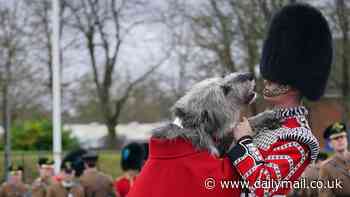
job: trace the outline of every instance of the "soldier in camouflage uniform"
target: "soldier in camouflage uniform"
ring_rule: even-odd
[[[35,180],[32,185],[32,197],[45,197],[47,192],[47,188],[54,182],[52,178],[53,174],[54,174],[54,170],[53,166],[54,162],[51,160],[45,157],[41,157],[43,158],[39,158],[38,163],[38,168],[40,176],[40,177]]]
[[[322,197],[328,197],[332,196],[337,197],[346,196],[350,196],[350,154],[348,150],[348,145],[347,132],[345,124],[337,122],[328,127],[325,132],[324,137],[329,140],[331,145],[336,154],[324,162],[320,169],[320,179],[324,181],[327,185],[327,181],[329,182],[327,187],[320,189],[319,196]],[[337,180],[340,184],[340,186],[337,185]]]
[[[99,171],[98,170],[96,166],[98,158],[98,157],[97,153],[93,152],[89,152],[82,156],[85,166],[85,170],[81,177],[80,178],[80,182],[84,189],[85,193],[85,197],[112,197],[116,196],[113,185],[113,181],[111,177]]]
[[[53,184],[48,187],[46,197],[84,197],[84,191],[78,180],[76,180],[74,175],[74,171],[70,162],[66,162],[62,164],[61,169],[61,181]]]

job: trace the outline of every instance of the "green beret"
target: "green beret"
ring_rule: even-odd
[[[336,122],[327,127],[324,133],[324,138],[327,139],[332,139],[339,136],[346,135],[347,133],[346,125],[344,123],[338,122]]]
[[[8,169],[10,172],[23,171],[23,167],[19,165],[14,164],[10,166],[9,167]]]
[[[39,166],[46,165],[53,165],[54,163],[55,162],[51,159],[46,157],[41,157],[40,159],[39,157],[38,164]]]

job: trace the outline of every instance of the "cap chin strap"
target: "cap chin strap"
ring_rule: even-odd
[[[264,88],[263,93],[264,96],[269,97],[274,97],[282,95],[286,93],[291,89],[290,86],[286,85],[278,85],[277,87],[271,90],[266,88]]]

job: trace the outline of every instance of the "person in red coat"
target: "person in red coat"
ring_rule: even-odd
[[[205,197],[230,197],[239,196],[241,192],[239,188],[231,188],[221,189],[220,180],[239,180],[238,173],[234,171],[228,158],[219,158],[211,154],[207,151],[202,151],[196,150],[192,144],[187,140],[179,138],[174,140],[164,140],[153,138],[150,141],[149,151],[150,151],[149,159],[146,163],[128,195],[128,197],[142,197],[140,196],[159,197],[198,196]],[[172,129],[170,124],[168,129]]]
[[[142,169],[133,186],[129,192],[127,197],[188,197],[192,196],[209,197],[232,197],[240,195],[241,191],[240,186],[224,187],[225,181],[229,186],[231,181],[238,181],[239,177],[237,172],[233,167],[228,157],[224,154],[227,150],[224,142],[228,134],[231,134],[231,124],[238,123],[240,112],[240,108],[246,104],[251,103],[255,96],[254,88],[256,84],[251,73],[232,73],[224,77],[206,79],[196,84],[182,97],[175,103],[172,109],[175,117],[175,121],[164,126],[154,130],[149,145],[149,157]]]
[[[123,174],[117,178],[116,179],[113,184],[114,184],[115,191],[117,195],[117,196],[124,197],[126,196],[133,185],[140,171],[146,157],[146,153],[143,146],[141,144],[134,142],[127,144],[121,151],[121,165],[123,172]]]
[[[260,65],[260,72],[265,80],[263,94],[265,100],[274,105],[277,118],[280,124],[277,128],[267,129],[252,137],[249,123],[246,118],[235,128],[233,133],[235,138],[238,142],[228,154],[233,165],[240,175],[250,186],[243,192],[250,196],[282,196],[286,195],[299,178],[307,166],[316,159],[319,152],[319,146],[318,141],[313,134],[307,120],[308,111],[301,103],[302,97],[314,101],[318,100],[323,94],[329,74],[332,61],[332,38],[327,21],[317,9],[305,4],[291,4],[281,9],[272,19],[267,37],[264,43]]]

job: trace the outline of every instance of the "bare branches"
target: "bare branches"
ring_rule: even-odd
[[[137,6],[144,6],[136,0],[130,1],[123,0],[119,1],[113,0],[100,1],[96,0],[80,0],[78,1],[65,1],[74,19],[71,26],[79,31],[84,40],[85,48],[88,52],[89,58],[89,63],[92,69],[92,73],[98,96],[101,110],[108,128],[110,136],[114,139],[115,133],[115,127],[118,122],[121,110],[134,87],[144,80],[160,66],[162,62],[153,66],[139,78],[132,82],[125,88],[124,93],[118,96],[119,99],[114,99],[111,90],[117,83],[116,76],[121,73],[116,68],[121,53],[120,49],[128,35],[136,28],[149,22],[146,18],[142,17],[138,18],[127,14]],[[121,90],[117,92],[123,92]]]

